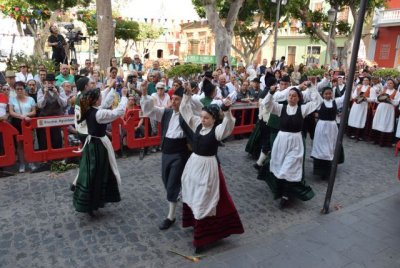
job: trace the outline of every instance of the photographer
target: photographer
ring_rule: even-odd
[[[64,47],[66,44],[66,42],[63,36],[59,34],[59,31],[56,25],[52,25],[50,28],[50,32],[51,34],[48,39],[48,45],[52,47],[53,54],[52,55],[52,59],[55,63],[56,68],[58,68],[59,64],[62,63],[67,63],[67,59]]]
[[[138,73],[135,71],[131,72],[127,77],[127,81],[126,86],[128,89],[129,96],[130,95],[139,95],[140,98],[141,94],[140,88],[141,82],[138,82]]]
[[[43,117],[46,116],[50,116],[63,115],[66,107],[68,99],[65,94],[64,90],[58,89],[55,85],[55,78],[54,74],[47,74],[46,77],[43,89],[38,91],[37,99],[38,101],[38,108],[40,108],[39,116]],[[62,148],[62,141],[61,130],[59,126],[50,128],[52,148]],[[38,128],[37,133],[40,151],[47,149],[46,137],[45,128]]]

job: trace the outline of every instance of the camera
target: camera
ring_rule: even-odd
[[[66,38],[68,39],[68,43],[74,43],[82,41],[86,41],[87,37],[84,37],[82,32],[80,31],[82,30],[75,31],[71,31],[74,29],[74,25],[72,24],[68,24],[64,25],[64,28],[67,29]]]
[[[54,88],[51,86],[47,88],[49,91],[53,91]]]
[[[127,80],[129,83],[133,83],[133,81],[134,75],[128,75]]]

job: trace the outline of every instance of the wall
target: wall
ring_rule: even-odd
[[[399,62],[400,53],[396,54],[396,44],[397,38],[400,34],[400,25],[395,27],[379,27],[379,34],[376,45],[375,56],[374,60],[377,62],[380,67],[385,67],[392,68],[398,66]],[[397,60],[396,58],[397,55]]]

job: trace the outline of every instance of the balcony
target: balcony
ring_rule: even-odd
[[[380,11],[378,23],[379,26],[384,27],[396,26],[400,26],[400,9],[392,9],[390,10],[386,10]]]

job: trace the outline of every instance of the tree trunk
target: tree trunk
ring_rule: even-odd
[[[115,30],[113,26],[112,9],[111,4],[111,0],[96,0],[97,27],[98,31],[98,42],[99,50],[98,54],[99,56],[98,60],[100,65],[100,69],[105,72],[109,64],[110,58],[115,55]]]
[[[243,4],[244,0],[232,0],[226,20],[224,26],[216,9],[216,0],[203,0],[202,3],[205,10],[207,19],[211,28],[215,35],[215,51],[216,61],[217,67],[221,62],[223,57],[227,55],[230,63],[230,55],[232,44],[233,29],[235,25],[238,13]]]
[[[129,39],[125,41],[126,43],[123,54],[122,53],[122,58],[126,57],[128,51],[130,40]]]

